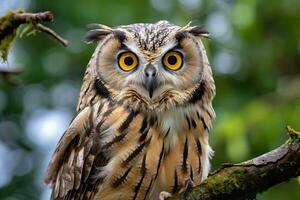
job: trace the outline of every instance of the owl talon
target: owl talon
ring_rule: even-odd
[[[172,195],[172,194],[168,192],[164,191],[160,192],[159,196],[159,200],[165,200],[173,196]]]
[[[182,187],[182,190],[179,192],[185,192],[189,190],[196,185],[194,183],[191,179],[189,179],[185,181],[185,185],[183,189]]]

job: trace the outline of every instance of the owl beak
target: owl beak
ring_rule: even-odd
[[[150,64],[149,63],[145,69],[145,75],[146,77],[145,82],[145,86],[149,94],[149,97],[152,98],[154,90],[155,90],[157,85],[156,78],[156,68],[152,65]]]

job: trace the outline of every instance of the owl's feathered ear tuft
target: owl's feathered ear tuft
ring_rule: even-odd
[[[192,26],[188,28],[187,27],[187,32],[188,32],[193,35],[197,37],[204,37],[209,38],[209,32],[206,30],[201,26]]]
[[[107,26],[99,24],[90,24],[86,26],[88,27],[86,28],[90,29],[85,36],[85,41],[86,43],[90,43],[100,41],[108,35],[112,33],[113,31],[113,29]]]
[[[186,33],[189,33],[196,37],[204,37],[209,38],[209,32],[202,27],[204,26],[191,26],[191,22],[192,24],[191,20],[188,24],[178,30],[177,37],[180,38],[184,37]]]

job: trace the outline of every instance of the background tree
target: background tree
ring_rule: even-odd
[[[191,20],[204,25],[211,33],[212,40],[207,40],[206,44],[216,80],[217,94],[214,104],[216,109],[217,117],[210,141],[216,153],[213,159],[213,169],[225,162],[238,162],[249,159],[278,146],[287,139],[283,134],[285,126],[289,124],[297,130],[300,130],[299,118],[300,108],[300,67],[299,45],[300,39],[299,14],[300,2],[296,0],[273,1],[271,6],[269,1],[247,0],[236,1],[182,0],[175,1],[169,0],[161,1],[157,0],[143,1],[138,0],[124,1],[99,1],[93,0],[86,2],[75,0],[66,0],[62,2],[30,0],[3,0],[0,4],[0,16],[10,9],[22,8],[32,12],[50,10],[55,14],[55,23],[48,25],[70,41],[69,47],[65,48],[39,34],[34,37],[24,37],[15,43],[7,62],[1,63],[1,69],[13,69],[19,66],[23,67],[24,72],[14,78],[18,83],[14,88],[0,77],[0,199],[47,199],[50,193],[42,183],[43,172],[56,143],[74,114],[78,94],[85,67],[96,45],[87,45],[83,43],[86,23],[96,22],[112,26],[137,22],[152,22],[162,19],[166,19],[181,25]],[[296,199],[300,196],[299,183],[295,180],[281,184],[258,196],[258,199]]]

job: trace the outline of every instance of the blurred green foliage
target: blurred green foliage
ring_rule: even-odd
[[[74,113],[78,94],[85,67],[96,45],[87,45],[83,43],[86,24],[95,22],[112,26],[140,22],[154,22],[164,18],[178,25],[184,25],[191,20],[196,24],[203,24],[211,33],[211,40],[205,40],[217,87],[217,93],[214,104],[217,115],[210,141],[215,153],[212,162],[212,168],[216,169],[222,163],[243,161],[275,148],[286,140],[285,129],[287,124],[300,131],[300,25],[300,0],[272,1],[246,0],[235,1],[231,0],[163,0],[152,0],[148,1],[136,0],[125,1],[95,0],[86,1],[72,0],[57,1],[19,0],[5,0],[0,2],[0,10],[3,15],[8,4],[14,9],[19,8],[32,12],[51,10],[55,17],[54,23],[47,24],[71,42],[70,46],[65,48],[43,34],[18,39],[6,63],[2,66],[11,68],[21,64],[25,71],[19,76],[13,78],[19,82],[18,86],[11,86],[0,77],[0,199],[14,200],[33,199],[48,199],[49,192],[41,181],[46,165],[57,141]],[[296,179],[277,186],[258,196],[262,200],[298,199],[300,195],[300,186]],[[55,128],[62,121],[66,121],[59,128]],[[53,133],[59,136],[52,138]]]

